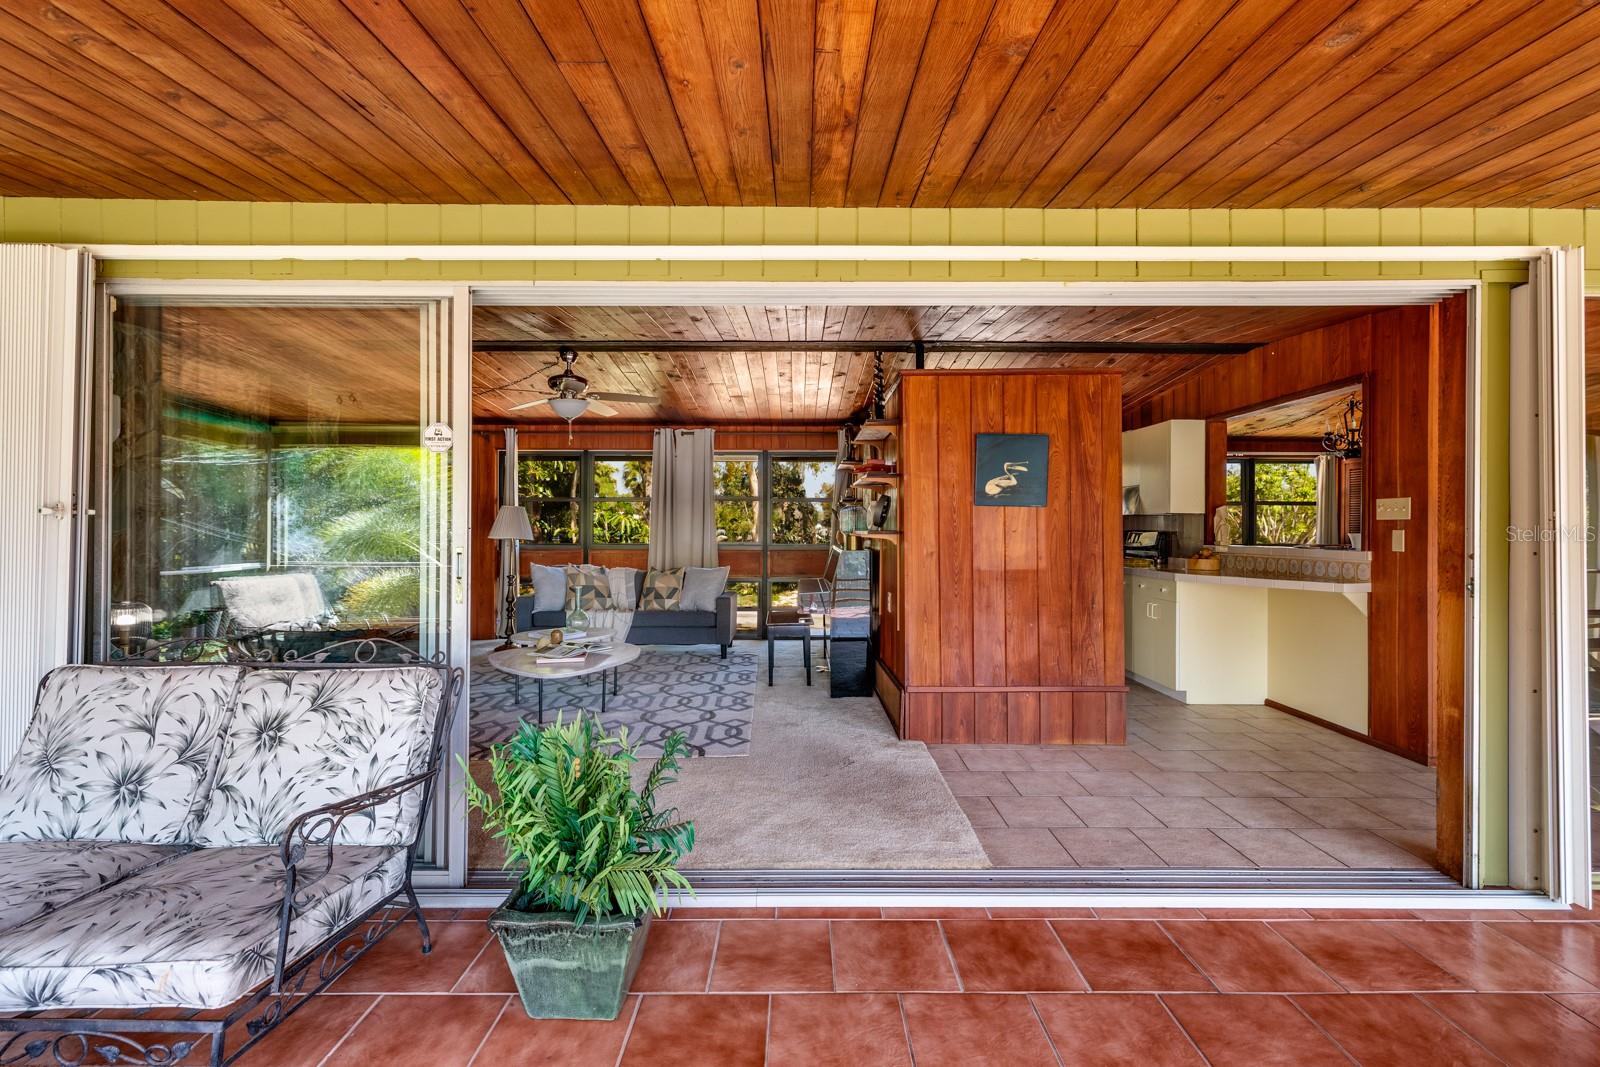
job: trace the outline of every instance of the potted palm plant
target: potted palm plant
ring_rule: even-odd
[[[643,950],[651,917],[660,912],[668,889],[690,887],[676,865],[693,847],[693,824],[674,821],[674,810],[656,808],[656,790],[671,782],[688,743],[680,732],[666,737],[662,752],[636,789],[631,776],[637,757],[625,732],[607,737],[594,717],[582,715],[542,729],[526,723],[510,741],[493,746],[489,760],[494,791],[483,789],[467,774],[468,802],[482,814],[484,829],[505,843],[506,869],[523,869],[521,881],[488,921],[502,947],[530,1018],[612,1019],[620,1011]]]

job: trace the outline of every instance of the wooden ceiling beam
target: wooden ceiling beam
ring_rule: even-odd
[[[867,353],[968,352],[1035,354],[1128,354],[1218,356],[1243,354],[1260,346],[1250,343],[1135,341],[1086,341],[866,340],[631,340],[555,339],[542,338],[513,340],[477,340],[472,343],[474,352],[557,352],[571,348],[582,354],[598,353],[841,352]]]

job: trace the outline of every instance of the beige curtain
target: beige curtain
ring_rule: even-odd
[[[654,431],[648,564],[651,569],[715,566],[718,557],[714,515],[714,490],[713,477],[714,431],[710,428],[693,430],[659,429]]]

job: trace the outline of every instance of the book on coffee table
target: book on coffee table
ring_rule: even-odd
[[[535,653],[537,661],[542,664],[551,665],[581,663],[585,661],[590,650],[584,647],[569,643],[564,643],[549,650]]]

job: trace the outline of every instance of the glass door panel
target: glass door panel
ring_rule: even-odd
[[[426,656],[452,657],[451,456],[422,447],[423,428],[450,420],[448,300],[286,301],[124,295],[113,298],[108,344],[98,357],[96,399],[96,525],[91,541],[86,646],[92,659],[107,660],[159,650],[167,642],[207,658],[233,654],[296,656],[351,639],[389,639]],[[439,854],[439,833],[428,837],[423,857]]]

